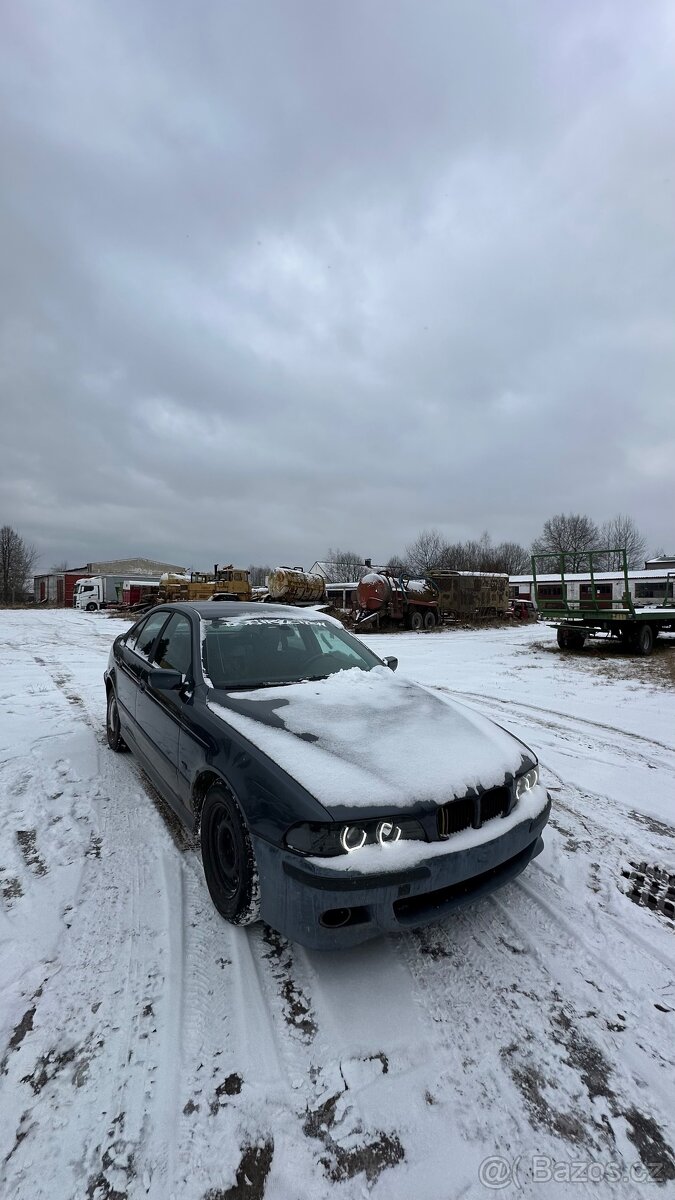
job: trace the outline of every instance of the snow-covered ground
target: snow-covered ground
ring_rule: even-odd
[[[210,904],[198,857],[177,825],[167,818],[131,756],[114,756],[105,746],[103,673],[109,646],[124,624],[95,613],[18,611],[0,614],[0,1196],[5,1200],[132,1200],[353,1197],[434,1200],[520,1194],[527,1197],[672,1195],[675,1172],[675,924],[664,914],[629,900],[621,870],[641,861],[675,872],[675,645],[663,645],[650,660],[627,659],[611,651],[562,656],[546,626],[369,638],[377,653],[398,655],[402,672],[433,688],[445,689],[519,734],[536,750],[555,803],[544,852],[516,882],[441,925],[334,955],[302,951],[262,925],[239,931],[221,922]]]

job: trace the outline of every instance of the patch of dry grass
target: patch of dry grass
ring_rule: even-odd
[[[618,639],[600,637],[588,640],[582,651],[560,651],[554,633],[551,629],[551,639],[533,642],[531,650],[563,656],[571,667],[581,670],[593,669],[609,678],[619,677],[638,683],[671,689],[675,686],[675,635],[662,635],[656,640],[652,656],[645,657],[626,651]]]

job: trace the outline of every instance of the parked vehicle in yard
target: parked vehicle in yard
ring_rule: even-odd
[[[150,576],[144,579],[130,579],[120,575],[105,574],[80,578],[74,583],[73,596],[73,606],[77,609],[91,612],[119,605],[127,607],[145,603],[149,605],[156,601],[158,594],[160,575]]]
[[[446,620],[476,620],[507,616],[509,601],[509,582],[506,574],[438,570],[421,579],[394,576],[384,571],[371,571],[362,577],[357,586],[357,625],[371,628],[394,624],[417,631],[432,629]]]
[[[314,948],[347,946],[383,933],[427,924],[516,877],[540,851],[551,802],[539,781],[536,756],[520,740],[465,706],[393,674],[398,661],[380,658],[335,620],[311,609],[224,602],[162,604],[114,641],[105,675],[108,744],[116,752],[128,746],[188,829],[199,835],[206,882],[215,906],[225,919],[240,926],[261,918],[293,940]]]
[[[117,575],[100,575],[80,578],[76,581],[73,591],[73,608],[92,612],[120,602],[124,577]]]
[[[675,603],[673,597],[675,571],[667,574],[661,601],[637,602],[630,585],[626,549],[616,550],[601,549],[583,552],[589,566],[590,583],[574,589],[569,586],[566,569],[568,563],[578,564],[579,553],[538,554],[531,557],[535,599],[539,609],[556,629],[558,645],[563,650],[582,650],[587,639],[601,637],[618,638],[625,649],[646,656],[651,655],[656,638],[663,632],[675,632]],[[604,561],[607,556],[617,554],[622,558],[623,590],[619,597],[610,585],[596,581],[595,563]],[[552,559],[558,567],[557,575],[546,573],[546,583],[540,583],[537,574],[538,564],[550,565]]]
[[[289,604],[315,604],[326,600],[326,582],[322,575],[317,573],[305,572],[300,568],[276,567],[267,578],[268,598],[270,602]]]
[[[124,580],[122,586],[122,604],[126,607],[132,607],[143,604],[149,605],[155,602],[158,592],[159,586],[159,582],[150,582],[142,580]]]
[[[512,620],[527,621],[536,621],[538,618],[538,611],[536,606],[532,600],[516,598],[511,598],[509,602],[508,615]]]
[[[252,591],[248,570],[244,568],[236,568],[231,564],[224,566],[214,564],[213,572],[202,572],[194,571],[186,574],[168,573],[161,576],[157,599],[158,603],[186,601],[202,601],[210,599],[237,601],[251,601]]]

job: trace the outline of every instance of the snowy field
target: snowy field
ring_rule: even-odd
[[[430,1200],[518,1195],[526,1197],[674,1195],[675,1185],[675,925],[666,914],[630,900],[622,871],[642,862],[675,872],[675,641],[659,643],[653,659],[629,659],[609,650],[562,656],[546,626],[370,637],[377,653],[398,655],[402,672],[432,688],[445,689],[519,734],[537,751],[555,805],[544,852],[517,881],[441,925],[334,955],[302,951],[261,925],[238,931],[221,922],[210,904],[197,854],[165,812],[130,755],[114,756],[105,746],[103,673],[111,641],[126,625],[96,613],[0,612],[0,922],[0,1197],[4,1200],[172,1200],[345,1197]]]

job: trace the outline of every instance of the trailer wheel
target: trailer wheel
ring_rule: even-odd
[[[566,629],[558,627],[557,636],[558,645],[561,650],[570,650],[579,651],[583,649],[585,639],[583,633],[577,631],[572,629]]]
[[[648,656],[652,653],[654,641],[653,631],[650,625],[644,624],[639,628],[635,643],[637,652],[642,656]]]
[[[413,609],[409,618],[410,629],[417,632],[422,630],[424,626],[424,618],[422,613],[417,609]]]
[[[425,613],[424,618],[424,628],[428,630],[434,629],[437,622],[435,613],[431,610],[430,610]]]

